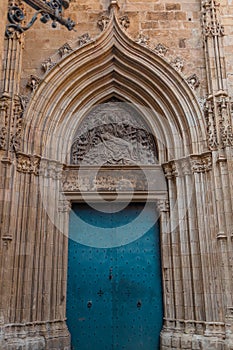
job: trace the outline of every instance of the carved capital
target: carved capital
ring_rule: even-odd
[[[212,168],[212,155],[209,153],[205,154],[197,155],[193,155],[190,157],[192,169],[193,173],[202,173],[210,171]]]
[[[58,180],[62,179],[63,164],[59,163],[59,162],[46,159],[42,159],[41,161],[40,168],[40,175],[44,177],[53,179],[54,180]]]
[[[21,153],[17,153],[16,157],[17,161],[17,171],[30,174],[39,175],[40,159],[40,157],[35,155],[28,155]]]
[[[212,157],[211,153],[204,153],[206,154],[197,155],[193,155],[177,160],[173,160],[167,163],[163,164],[164,173],[166,178],[169,179],[176,177],[188,176],[196,172],[204,172],[208,171],[212,169]]]
[[[172,168],[171,163],[165,163],[164,165],[163,163],[163,168],[165,176],[168,180],[171,180],[173,177]]]
[[[189,158],[185,158],[180,161],[180,163],[181,171],[184,176],[191,175],[192,173],[190,158],[188,157]]]
[[[13,235],[12,235],[8,233],[7,235],[7,233],[3,235],[2,238],[3,244],[6,249],[8,249],[9,245],[12,241],[13,239]]]

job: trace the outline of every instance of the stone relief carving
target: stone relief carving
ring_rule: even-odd
[[[58,53],[59,53],[61,57],[63,57],[67,55],[73,51],[73,50],[69,44],[70,43],[65,43],[63,46],[58,49]]]
[[[27,83],[27,86],[32,90],[30,91],[35,91],[36,89],[40,83],[42,79],[34,75],[30,75],[30,77]]]
[[[107,28],[108,24],[110,21],[110,17],[107,15],[102,15],[100,19],[98,20],[97,24],[101,31],[103,31]]]
[[[125,104],[120,104],[111,102],[103,104],[93,110],[90,115],[86,117],[80,127],[79,132],[72,146],[71,153],[71,164],[91,165],[106,164],[104,165],[129,164],[156,164],[156,150],[154,141],[152,136],[142,123],[136,123],[136,119],[140,117],[135,110],[122,107]],[[93,123],[94,120],[99,122]]]
[[[199,87],[200,83],[200,81],[196,74],[193,74],[187,78],[187,82],[191,88],[195,90],[196,89]]]
[[[150,41],[148,36],[143,35],[145,34],[140,33],[137,37],[135,41],[136,41],[136,43],[147,46],[148,44],[149,46],[149,41]]]
[[[212,154],[208,154],[210,153],[202,155],[195,156],[191,156],[191,159],[192,171],[195,173],[207,172],[211,170],[212,168]]]
[[[31,173],[29,174],[39,175],[40,158],[39,156],[35,156],[23,154],[21,153],[17,153],[16,157],[17,161],[16,168],[17,166],[17,171],[25,173]]]
[[[231,122],[229,118],[230,114],[229,109],[230,109],[228,96],[221,96],[217,99],[217,103],[219,122],[219,128],[221,145],[224,147],[231,146],[233,146],[233,135]]]
[[[176,57],[172,62],[171,60],[171,64],[175,69],[176,70],[179,72],[182,72],[184,66],[184,62],[183,58],[179,57]]]
[[[129,28],[130,24],[130,21],[128,16],[126,15],[123,16],[119,18],[119,22],[124,29],[125,29]]]
[[[74,192],[78,191],[85,192],[113,192],[136,191],[138,192],[143,191],[147,192],[153,189],[158,189],[158,179],[161,175],[161,169],[156,169],[144,170],[136,168],[128,168],[114,169],[114,173],[110,168],[106,167],[96,170],[96,168],[87,168],[83,170],[66,167],[63,172],[62,185],[62,190],[66,192]]]
[[[6,147],[6,137],[7,131],[6,127],[2,127],[0,131],[0,149],[5,149]]]
[[[203,2],[203,22],[202,20],[203,33],[205,38],[209,37],[220,36],[218,37],[224,36],[224,27],[221,25],[219,17],[219,9],[220,5],[221,4],[216,1],[210,0]]]
[[[210,171],[212,168],[212,154],[210,153],[203,153],[205,154],[196,155],[192,155],[188,157],[177,160],[174,160],[167,163],[163,164],[163,167],[166,178],[170,180],[175,177],[178,177],[190,175],[193,173],[202,173]]]
[[[25,108],[21,99],[18,95],[14,100],[13,105],[13,114],[11,119],[11,123],[10,142],[10,149],[14,149],[12,150],[17,151],[20,149],[21,143],[21,137],[22,123],[24,110]]]
[[[39,174],[39,175],[44,177],[46,178],[50,178],[54,180],[58,180],[62,179],[63,164],[59,162],[46,159],[41,159],[40,163]]]
[[[154,49],[154,52],[160,56],[163,57],[165,57],[166,54],[168,50],[169,49],[162,44],[160,42],[159,45],[158,43]]]
[[[3,94],[0,99],[0,114],[1,118],[0,123],[1,127],[0,128],[0,149],[6,149],[6,141],[7,133],[8,121],[9,117],[8,113],[10,106],[10,98],[8,94]]]
[[[45,72],[46,73],[53,68],[56,64],[56,62],[53,62],[51,58],[49,58],[42,63],[42,67]]]
[[[89,42],[90,40],[91,42],[91,38],[89,34],[90,33],[86,33],[84,34],[78,38],[78,46],[80,46],[80,47]]]
[[[223,95],[223,94],[216,97],[211,96],[206,102],[204,108],[204,113],[206,121],[207,132],[208,136],[208,144],[210,149],[213,150],[217,149],[219,147],[224,148],[228,146],[233,146],[233,134],[231,120],[230,102],[227,94]],[[216,105],[216,111],[214,110]]]
[[[18,97],[19,95],[20,102],[23,110],[25,111],[26,108],[29,102],[29,96],[25,95],[20,95],[19,93]]]
[[[26,107],[26,98],[22,97],[23,96],[16,95],[13,99],[8,96],[3,96],[0,100],[0,109],[1,117],[3,125],[0,129],[0,149],[8,149],[16,151],[20,149],[21,143],[21,134],[23,115],[24,111]],[[11,105],[11,114],[9,114],[10,103]],[[9,136],[7,135],[9,130]]]

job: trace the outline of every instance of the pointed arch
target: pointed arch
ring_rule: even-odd
[[[164,162],[174,158],[179,158],[194,153],[200,153],[206,150],[206,136],[203,116],[199,105],[192,91],[183,77],[161,57],[149,49],[133,41],[120,26],[114,12],[106,30],[96,39],[79,48],[64,58],[48,73],[35,92],[28,107],[25,119],[26,126],[23,137],[23,152],[32,154],[36,153],[48,158],[60,161],[64,161],[79,123],[87,112],[95,105],[113,96],[117,97],[124,101],[134,103],[145,117],[159,145],[160,162]]]

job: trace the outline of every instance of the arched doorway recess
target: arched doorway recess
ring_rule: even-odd
[[[202,257],[205,252],[205,241],[203,211],[205,200],[201,195],[203,185],[208,187],[211,177],[212,158],[207,151],[206,136],[203,116],[195,96],[183,77],[161,57],[142,45],[136,43],[129,38],[118,22],[117,15],[113,8],[111,19],[106,29],[95,41],[91,41],[66,56],[48,73],[35,92],[26,111],[22,151],[17,153],[17,164],[16,183],[25,182],[28,172],[34,176],[29,185],[29,191],[24,194],[28,197],[29,211],[22,214],[22,221],[35,219],[36,214],[40,226],[33,230],[40,233],[31,237],[35,245],[41,240],[46,239],[46,245],[43,249],[44,259],[32,279],[34,298],[43,293],[44,297],[40,306],[40,314],[32,312],[30,322],[50,320],[50,334],[43,329],[47,349],[53,348],[58,338],[61,350],[69,345],[69,336],[66,326],[66,293],[68,226],[70,202],[80,200],[80,184],[75,173],[77,167],[68,161],[71,149],[78,140],[77,128],[93,107],[113,98],[133,105],[143,117],[156,142],[158,166],[163,168],[167,181],[167,189],[159,192],[159,186],[153,190],[150,200],[157,202],[160,213],[164,314],[164,322],[161,337],[161,348],[180,347],[181,342],[185,342],[188,334],[190,342],[195,342],[197,337],[199,342],[206,343],[205,332],[214,337],[213,320],[216,327],[221,327],[212,303],[212,299],[207,297],[209,291],[208,266],[202,269]],[[84,184],[84,192],[90,199],[92,194],[89,187]],[[147,192],[138,190],[138,200],[143,199]],[[125,147],[125,154],[130,155],[130,148]],[[31,263],[35,264],[36,255],[31,257]],[[123,189],[120,194],[123,201],[125,193]],[[198,267],[200,274],[194,269],[194,265]],[[115,156],[116,161],[121,161],[119,157]],[[41,277],[42,283],[37,282]]]
[[[69,157],[71,165],[66,168],[65,185],[64,189],[66,197],[81,203],[73,203],[70,216],[68,250],[67,316],[67,324],[71,334],[71,342],[73,349],[113,349],[117,348],[152,349],[159,348],[160,337],[163,321],[163,313],[160,238],[158,221],[159,217],[156,206],[157,201],[167,198],[167,188],[162,168],[159,164],[156,144],[153,136],[138,110],[130,104],[111,97],[111,100],[97,105],[82,119],[77,128]],[[76,179],[79,186],[77,194],[70,186],[71,173]]]

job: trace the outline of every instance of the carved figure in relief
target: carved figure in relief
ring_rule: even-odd
[[[127,160],[134,160],[133,153],[133,149],[132,145],[128,142],[121,138],[116,137],[107,132],[103,135],[101,136],[100,134],[101,141],[102,139],[102,145],[100,145],[105,147],[104,152],[107,158],[109,158],[109,161],[113,160],[117,162],[118,161],[122,159]]]
[[[98,106],[84,119],[79,128],[74,142],[71,149],[71,164],[90,164],[88,165],[107,164],[154,164],[157,162],[156,155],[156,147],[152,136],[143,124],[136,112],[123,104],[109,102]]]

